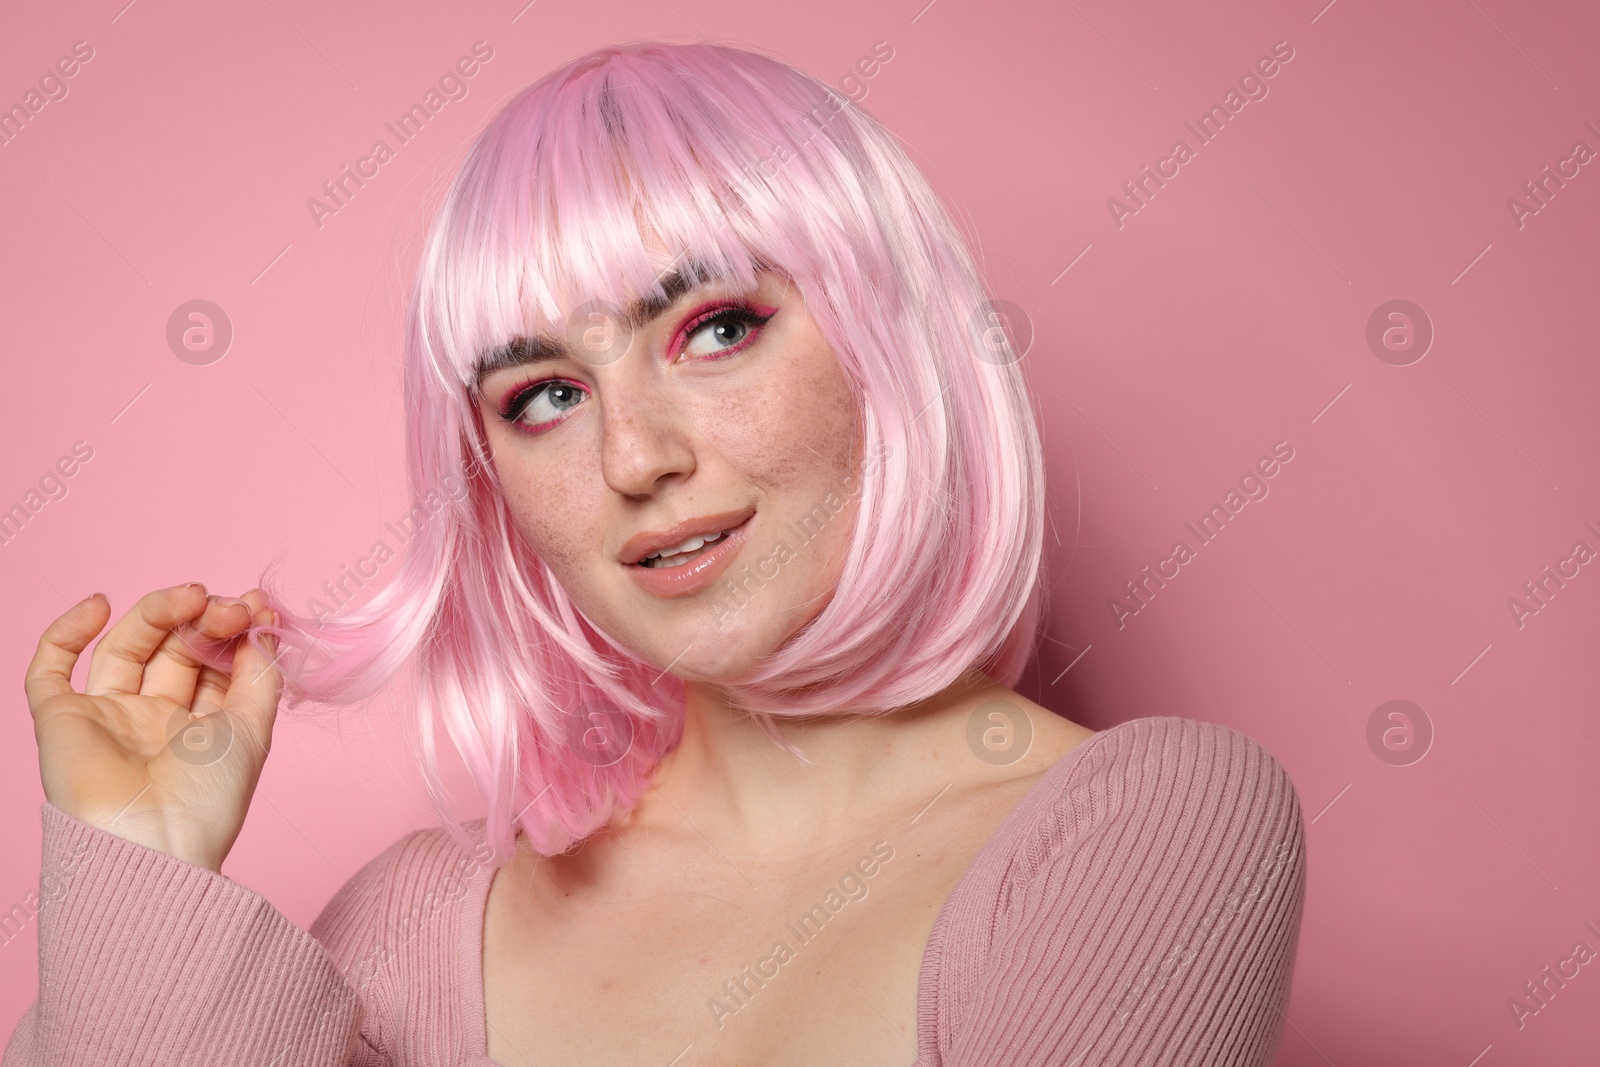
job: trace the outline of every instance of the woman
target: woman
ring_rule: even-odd
[[[1042,459],[1017,355],[993,328],[981,281],[956,226],[894,139],[856,105],[776,59],[716,45],[627,44],[575,59],[516,97],[476,140],[430,231],[409,310],[405,374],[415,534],[398,578],[361,609],[299,618],[259,588],[228,601],[190,585],[149,593],[95,646],[82,694],[69,683],[73,664],[111,615],[98,593],[50,624],[27,675],[46,797],[44,883],[59,890],[40,918],[41,996],[12,1038],[5,1063],[694,1064],[1268,1064],[1281,1035],[1304,894],[1303,826],[1292,784],[1268,751],[1235,730],[1172,716],[1136,718],[1096,734],[1012,691],[1033,650],[1041,607]],[[417,667],[419,744],[436,789],[438,719],[486,796],[486,817],[407,835],[350,879],[306,933],[221,871],[265,759],[278,697],[347,703],[375,693],[404,666]]]

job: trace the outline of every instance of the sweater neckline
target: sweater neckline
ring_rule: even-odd
[[[923,1025],[936,1019],[939,970],[952,915],[972,890],[978,871],[988,867],[997,854],[1003,854],[1013,840],[1030,827],[1084,751],[1107,735],[1141,720],[1134,719],[1094,733],[1052,764],[1014,807],[980,849],[941,906],[924,949],[918,977],[916,1039],[917,1057],[908,1067],[927,1067],[934,1062],[930,1057],[937,1035]],[[467,1018],[460,1023],[468,1045],[466,1067],[504,1067],[487,1055],[487,1028],[485,990],[483,979],[483,941],[488,893],[497,868],[479,863],[461,903],[467,915],[459,925],[460,939],[457,950],[458,988],[463,992],[461,1003]]]

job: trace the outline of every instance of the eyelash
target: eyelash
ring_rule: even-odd
[[[750,332],[736,344],[713,355],[700,357],[700,361],[714,361],[741,351],[754,341],[762,327],[774,317],[776,310],[763,313],[750,304],[741,302],[713,308],[691,320],[677,335],[684,343],[678,346],[678,355],[687,347],[687,342],[703,328],[723,322],[738,322],[749,328]],[[560,421],[564,416],[533,426],[521,426],[520,421],[527,407],[550,387],[561,385],[581,389],[577,384],[557,376],[530,382],[504,400],[498,414],[501,419],[525,432],[538,433]]]

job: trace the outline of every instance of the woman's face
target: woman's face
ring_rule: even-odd
[[[565,338],[545,338],[541,359],[493,370],[481,380],[482,416],[494,464],[517,528],[588,619],[638,656],[683,679],[713,682],[742,672],[817,615],[830,599],[854,528],[859,491],[858,400],[841,366],[786,276],[763,271],[758,290],[740,293],[735,282],[714,282],[686,291],[631,332],[614,316],[573,315]],[[694,533],[716,538],[695,549]]]

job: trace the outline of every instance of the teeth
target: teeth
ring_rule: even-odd
[[[714,542],[722,537],[726,531],[708,535],[699,535],[691,537],[681,544],[646,557],[642,562],[661,561],[661,565],[671,566],[679,562],[675,557],[695,552],[705,545]]]

